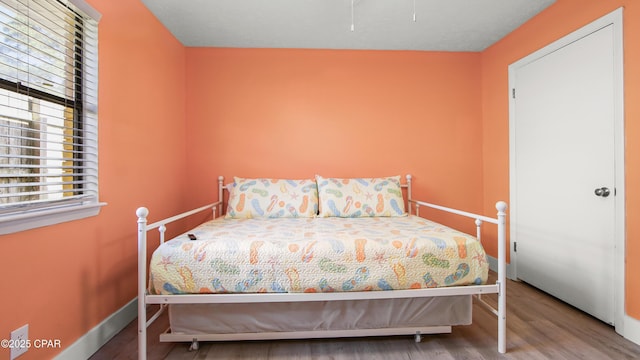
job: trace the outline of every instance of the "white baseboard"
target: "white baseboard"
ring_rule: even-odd
[[[490,270],[497,272],[498,266],[498,260],[495,258],[488,255],[487,254],[487,258],[489,265]],[[510,264],[506,264],[506,276],[508,279],[515,280],[515,278],[513,275]]]
[[[631,317],[625,314],[624,321],[624,326],[623,333],[620,334],[628,340],[640,345],[640,320]]]
[[[137,298],[135,298],[108,317],[56,356],[55,360],[67,360],[87,359],[92,355],[137,317]]]

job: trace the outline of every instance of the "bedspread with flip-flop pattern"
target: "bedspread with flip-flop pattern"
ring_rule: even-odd
[[[488,267],[486,255],[480,243],[473,237],[417,216],[399,217],[345,218],[218,219],[207,222],[190,231],[197,239],[191,241],[186,233],[162,244],[154,253],[150,263],[150,294],[295,292],[360,291],[406,289],[481,284],[487,281]]]

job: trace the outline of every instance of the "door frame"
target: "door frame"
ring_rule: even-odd
[[[511,64],[508,68],[509,84],[509,146],[510,222],[510,278],[517,280],[517,253],[514,245],[517,241],[516,229],[517,225],[511,219],[517,218],[518,205],[516,197],[517,185],[515,167],[515,133],[516,121],[514,91],[517,87],[515,74],[518,69],[607,26],[613,26],[614,67],[613,71],[614,89],[614,117],[615,197],[614,262],[614,279],[615,283],[614,304],[615,308],[614,325],[617,332],[624,336],[625,304],[625,204],[625,162],[624,145],[625,141],[624,122],[624,90],[623,57],[623,8],[618,8],[612,12]]]

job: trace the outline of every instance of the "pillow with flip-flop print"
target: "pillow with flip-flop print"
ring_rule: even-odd
[[[400,180],[400,175],[396,176],[376,178],[325,178],[316,174],[316,181],[318,186],[319,212],[319,217],[357,217],[402,216],[406,215]]]
[[[312,179],[293,180],[285,179],[275,179],[259,178],[253,179],[234,177],[234,183],[231,189],[226,215],[227,219],[236,218],[266,218],[289,217],[316,217],[318,210],[318,198],[316,182]]]

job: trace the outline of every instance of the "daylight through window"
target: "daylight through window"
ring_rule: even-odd
[[[98,203],[97,149],[97,19],[86,14],[76,4],[85,5],[78,1],[48,0],[0,0],[0,225],[16,218],[21,219],[39,213],[57,213]]]

